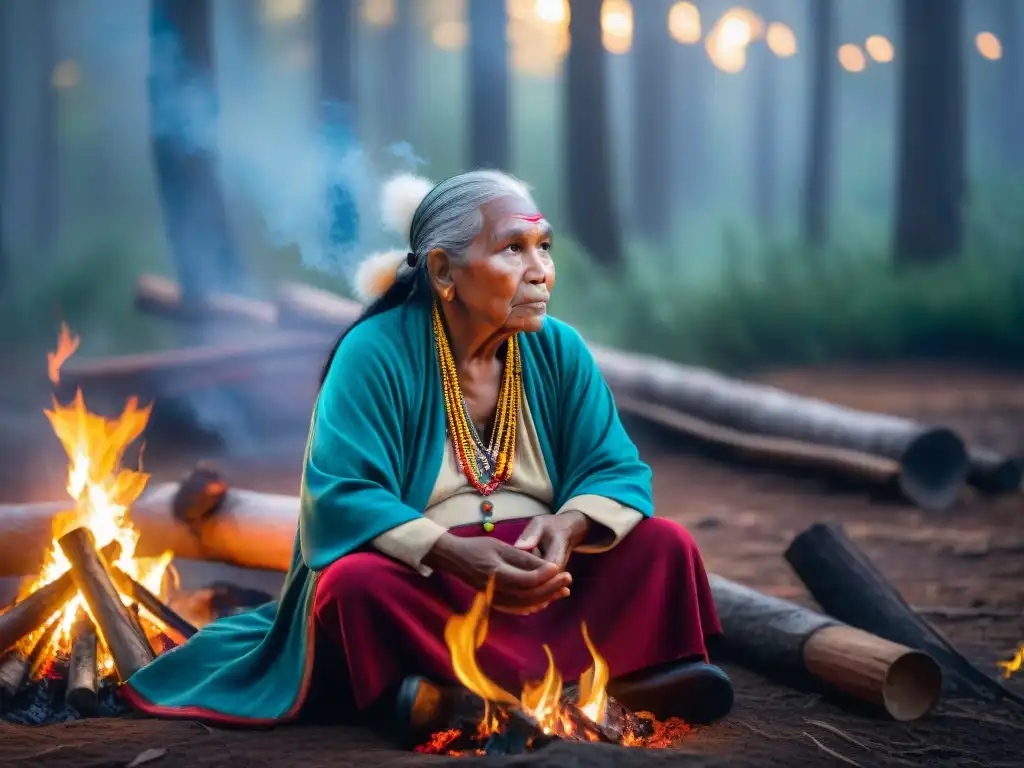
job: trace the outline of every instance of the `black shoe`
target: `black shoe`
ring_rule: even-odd
[[[684,661],[660,667],[647,673],[640,672],[612,683],[609,687],[609,694],[632,711],[648,711],[663,720],[673,716],[695,725],[708,724],[721,718],[730,712],[734,699],[734,690],[729,678],[719,667],[700,661]]]

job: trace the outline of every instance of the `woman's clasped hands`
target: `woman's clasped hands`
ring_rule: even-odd
[[[571,595],[572,576],[564,569],[574,548],[586,537],[589,527],[588,520],[582,513],[571,511],[557,515],[544,515],[533,518],[515,543],[511,546],[491,536],[461,537],[450,534],[442,535],[423,562],[429,567],[453,574],[478,590],[485,589],[490,579],[494,579],[494,607],[505,612],[529,614],[539,611],[554,601]]]

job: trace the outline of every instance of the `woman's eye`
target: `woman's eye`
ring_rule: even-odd
[[[550,252],[550,251],[552,247],[552,243],[550,242],[545,242],[541,244],[541,248],[546,252]]]
[[[508,250],[514,253],[518,253],[522,251],[522,247],[517,243],[513,243],[508,246],[507,250]]]

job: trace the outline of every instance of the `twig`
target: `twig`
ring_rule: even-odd
[[[804,730],[803,735],[807,736],[818,748],[830,755],[857,768],[861,768],[859,763],[841,754],[830,748],[813,736]]]
[[[63,744],[48,748],[38,752],[7,759],[12,762],[39,758],[59,751],[75,745],[69,745]]]
[[[812,719],[805,719],[805,722],[826,730],[836,735],[850,743],[860,747],[866,751],[872,751],[872,748],[832,724],[823,721]]]

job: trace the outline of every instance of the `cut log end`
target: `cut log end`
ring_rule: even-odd
[[[904,497],[922,509],[938,511],[947,509],[955,503],[970,470],[970,461],[967,450],[962,440],[950,429],[941,427],[923,430],[909,442],[900,459],[899,485]]]
[[[885,680],[883,692],[885,708],[894,719],[900,721],[911,721],[929,714],[937,704],[941,694],[942,684],[941,668],[928,654],[910,649],[893,661]]]

